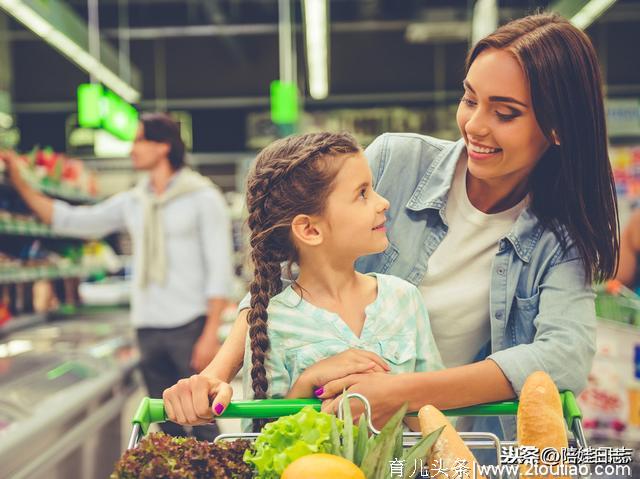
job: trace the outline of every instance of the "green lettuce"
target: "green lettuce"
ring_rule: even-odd
[[[307,406],[294,415],[282,417],[275,421],[265,425],[255,443],[253,450],[247,450],[244,455],[244,461],[252,465],[255,469],[257,479],[279,479],[284,470],[290,463],[303,456],[318,453],[341,454],[335,450],[335,443],[332,439],[332,423],[336,424],[340,437],[344,427],[343,422],[328,414],[317,412],[312,407]],[[357,430],[353,430],[356,435]]]

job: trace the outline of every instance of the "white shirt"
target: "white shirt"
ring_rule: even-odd
[[[184,325],[207,312],[208,298],[229,297],[233,275],[232,262],[231,224],[226,203],[220,191],[213,188],[204,188],[191,193],[186,193],[166,203],[162,210],[163,227],[165,232],[166,264],[166,280],[164,285],[151,283],[144,290],[138,284],[135,270],[133,271],[131,311],[133,325],[137,328],[171,328]],[[127,230],[131,235],[134,257],[141,247],[143,222],[142,217],[143,208],[133,191],[129,190],[118,194],[96,205],[74,207],[62,201],[55,201],[52,228],[56,233],[84,238],[100,238],[117,231]]]
[[[489,291],[492,262],[498,250],[499,241],[509,232],[526,203],[526,198],[512,208],[496,214],[487,214],[476,209],[469,200],[466,187],[467,164],[466,157],[462,157],[458,162],[444,213],[448,227],[447,234],[429,259],[427,271],[419,288],[422,294],[430,316],[432,331],[446,367],[453,367],[471,363],[481,349],[490,340]]]

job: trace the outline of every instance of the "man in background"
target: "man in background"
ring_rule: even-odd
[[[117,231],[127,230],[132,238],[134,264],[132,282],[131,318],[137,333],[141,356],[141,369],[150,397],[161,398],[164,390],[183,378],[201,371],[212,359],[220,346],[217,333],[232,281],[232,243],[230,219],[225,201],[219,189],[208,179],[185,166],[185,146],[180,136],[179,125],[166,114],[142,114],[131,153],[134,169],[147,173],[133,189],[119,193],[96,205],[75,207],[61,201],[52,199],[35,190],[21,177],[18,157],[12,152],[0,152],[0,157],[6,163],[12,183],[27,204],[44,223],[49,224],[56,233],[83,238],[98,238]],[[218,433],[217,425],[195,427],[193,433],[198,439],[212,441]],[[165,432],[174,435],[187,434],[181,426],[168,422],[160,425]]]

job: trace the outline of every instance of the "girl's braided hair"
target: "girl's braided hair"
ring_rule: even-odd
[[[326,200],[333,188],[333,183],[341,165],[340,158],[361,151],[357,142],[350,134],[325,132],[292,136],[274,142],[260,152],[248,176],[247,189],[248,225],[250,229],[251,258],[254,268],[253,280],[250,285],[251,301],[248,315],[249,333],[252,356],[251,378],[254,397],[259,400],[267,397],[268,382],[264,362],[270,347],[267,331],[267,308],[271,297],[282,291],[281,272],[281,263],[287,262],[289,266],[298,260],[298,254],[291,237],[291,223],[298,214],[319,215],[324,211]],[[265,421],[254,421],[254,430],[261,428]]]

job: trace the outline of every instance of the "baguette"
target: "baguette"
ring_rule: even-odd
[[[467,477],[479,479],[484,479],[486,478],[478,473],[477,462],[475,458],[455,429],[444,415],[438,409],[431,405],[426,405],[419,410],[418,416],[422,435],[425,436],[445,425],[445,428],[427,456],[427,462],[430,469],[441,467],[445,470],[453,471],[455,466],[460,464],[460,461],[466,461],[469,473]]]
[[[531,374],[526,380],[520,395],[517,417],[517,441],[519,446],[534,446],[541,452],[546,448],[553,448],[560,452],[564,448],[568,448],[568,439],[565,427],[562,405],[557,387],[553,381],[545,372],[538,371]],[[520,469],[522,478],[526,475],[527,479],[537,479],[548,478],[561,479],[570,477],[563,475],[533,475],[525,473],[532,468],[523,464]],[[553,465],[550,470],[558,472],[559,466]],[[544,466],[539,457],[538,463]]]

